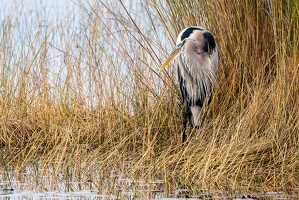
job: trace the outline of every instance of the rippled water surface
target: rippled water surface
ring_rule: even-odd
[[[191,194],[191,192],[186,189],[177,188],[169,193],[171,194],[167,196],[166,185],[163,180],[148,181],[140,180],[135,180],[118,175],[110,176],[110,180],[100,180],[103,182],[112,182],[114,185],[106,188],[98,188],[97,183],[85,179],[80,182],[70,182],[66,181],[63,174],[57,174],[57,176],[54,180],[52,176],[37,176],[34,169],[28,168],[25,172],[18,174],[12,171],[6,172],[2,172],[0,176],[0,199],[186,199],[184,198],[193,199],[299,199],[298,194],[285,194],[277,192],[271,192],[248,194],[230,194],[224,191],[211,191],[199,190],[197,195]],[[53,172],[49,170],[49,175]]]

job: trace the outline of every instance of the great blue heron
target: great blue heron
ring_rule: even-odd
[[[203,119],[202,107],[210,103],[212,96],[212,92],[213,88],[216,84],[216,78],[218,74],[218,48],[214,38],[211,33],[202,27],[196,26],[192,26],[181,31],[176,41],[176,48],[161,67],[163,69],[168,66],[173,59],[176,67],[177,66],[178,81],[184,104],[185,110],[183,120],[183,134],[182,139],[184,143],[186,139],[186,134],[185,132],[188,120],[192,126],[200,127]]]

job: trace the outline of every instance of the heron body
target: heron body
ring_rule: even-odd
[[[212,92],[213,88],[216,84],[216,80],[218,73],[218,48],[214,38],[210,32],[203,28],[198,26],[192,26],[181,31],[176,41],[176,47],[164,64],[160,67],[163,69],[174,59],[174,65],[177,66],[178,81],[182,96],[185,103],[184,124],[183,142],[185,139],[185,132],[187,120],[194,126],[200,126],[202,121],[201,116],[203,106],[210,103],[212,96]]]

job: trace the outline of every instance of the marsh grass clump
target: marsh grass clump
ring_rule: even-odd
[[[220,190],[232,193],[243,193],[273,191],[292,193],[298,188],[299,96],[298,28],[299,22],[298,1],[292,0],[283,3],[279,1],[209,1],[146,1],[131,3],[102,1],[88,2],[75,2],[75,6],[80,10],[79,18],[66,18],[56,26],[34,26],[42,21],[28,24],[17,23],[20,10],[14,12],[1,23],[0,58],[0,123],[1,169],[23,172],[30,166],[37,166],[37,178],[50,170],[54,180],[57,174],[63,174],[63,180],[68,182],[82,180],[95,185],[100,192],[115,193],[119,189],[113,177],[120,176],[147,181],[164,180],[163,188],[167,196],[176,188],[188,189],[194,196],[204,190],[213,191]],[[220,62],[219,83],[205,121],[200,131],[190,129],[186,145],[182,147],[180,142],[182,125],[181,113],[182,101],[176,84],[175,69],[170,67],[168,71],[160,71],[159,67],[173,47],[176,36],[184,27],[198,25],[206,27],[215,35],[220,51]],[[18,35],[26,24],[29,31]]]

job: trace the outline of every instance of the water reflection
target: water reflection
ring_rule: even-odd
[[[0,199],[82,199],[107,199],[111,200],[118,199],[183,199],[187,198],[190,199],[276,199],[299,199],[298,194],[289,195],[277,192],[271,192],[248,194],[229,194],[223,191],[215,191],[199,190],[196,196],[186,189],[177,188],[167,195],[166,186],[165,182],[162,180],[156,180],[148,182],[143,180],[134,180],[130,178],[119,175],[110,176],[111,180],[102,180],[107,182],[111,181],[115,184],[113,188],[99,188],[94,182],[86,180],[82,181],[72,182],[55,179],[49,175],[41,176],[37,177],[32,168],[28,168],[25,172],[18,174],[12,171],[1,172],[0,177]]]

